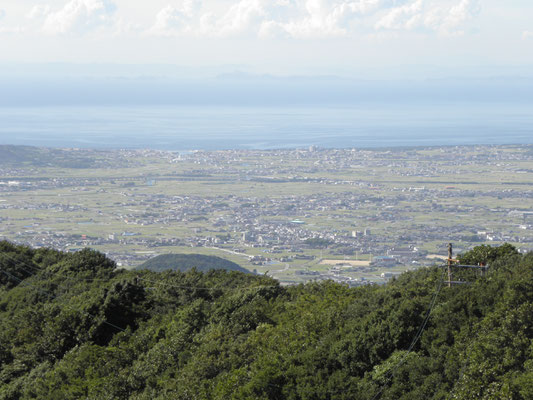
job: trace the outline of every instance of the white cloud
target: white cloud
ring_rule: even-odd
[[[3,19],[6,15],[6,11],[2,9],[0,9],[0,20]]]
[[[418,0],[413,3],[407,4],[403,6],[394,8],[381,17],[375,25],[376,29],[412,29],[419,25],[421,20],[421,16],[423,9],[423,0]]]
[[[444,0],[416,0],[399,7],[395,7],[388,11],[379,19],[375,25],[375,29],[403,30],[424,29],[434,31],[444,35],[456,35],[464,33],[463,30],[467,22],[474,18],[480,11],[480,6],[477,0],[456,0],[452,2]]]
[[[463,0],[449,8],[432,10],[425,20],[425,25],[430,28],[443,34],[447,34],[451,35],[464,33],[463,28],[465,23],[469,21],[480,12],[480,6],[477,0]]]
[[[290,36],[302,38],[311,37],[327,37],[344,36],[349,35],[356,27],[366,27],[367,23],[364,18],[372,19],[380,10],[387,9],[397,4],[403,3],[408,0],[358,0],[350,1],[328,0],[306,0],[304,3],[300,2],[299,14],[280,24]]]
[[[274,0],[270,6],[268,0],[241,0],[241,1],[233,5],[227,12],[218,22],[215,28],[219,36],[227,36],[243,34],[256,29],[261,29],[260,27],[264,22],[268,23],[271,10],[277,6]]]
[[[298,19],[290,21],[283,26],[289,34],[294,37],[340,36],[346,34],[345,25],[350,16],[363,11],[366,7],[373,6],[369,2],[376,3],[372,0],[361,0],[358,2],[333,2],[326,0],[306,0],[305,5],[306,15]]]
[[[109,0],[72,0],[65,4],[63,8],[55,12],[49,11],[45,14],[45,19],[43,29],[46,33],[59,34],[75,32],[83,33],[102,26],[109,25],[113,22],[113,15],[116,8],[115,4]]]
[[[148,33],[160,35],[185,35],[189,34],[202,36],[223,37],[251,34],[262,36],[268,36],[279,30],[278,23],[275,19],[277,13],[277,18],[283,18],[279,11],[290,6],[290,0],[241,0],[232,4],[226,11],[219,15],[209,12],[202,12],[202,7],[200,2],[196,0],[184,0],[181,4],[174,6],[169,5],[157,12],[155,24],[149,29]]]
[[[479,9],[478,0],[234,0],[224,12],[217,14],[203,10],[198,0],[183,0],[177,5],[168,5],[157,13],[154,25],[147,33],[159,35],[191,35],[217,37],[240,36],[254,36],[265,37],[286,36],[296,38],[349,36],[358,31],[393,30],[406,30],[421,29],[447,34],[460,33],[466,23],[475,16]]]
[[[49,5],[34,5],[26,15],[27,18],[31,19],[35,19],[45,17],[49,14],[51,10]]]
[[[198,16],[198,13],[201,8],[201,2],[197,0],[184,0],[177,6],[168,5],[159,11],[156,16],[156,22],[149,31],[151,34],[168,35],[173,35],[183,33],[193,33],[193,26]]]
[[[533,31],[531,31],[525,30],[527,31],[523,31],[522,36],[522,37],[524,40],[528,39],[533,38]]]
[[[226,11],[219,15],[208,12],[200,13],[201,7],[187,7],[185,3],[179,6],[168,6],[159,11],[156,17],[156,22],[149,32],[153,34],[166,34],[175,35],[191,33],[199,35],[221,37],[244,35],[256,35],[260,37],[285,36],[299,37],[320,36],[338,36],[346,33],[344,27],[349,21],[351,16],[362,15],[378,10],[381,5],[395,3],[402,0],[360,0],[350,1],[328,0],[238,0],[229,6]]]

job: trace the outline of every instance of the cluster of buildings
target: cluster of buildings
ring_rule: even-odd
[[[250,264],[259,265],[271,262],[289,263],[300,257],[316,259],[324,256],[344,258],[358,255],[372,260],[372,268],[425,265],[430,252],[444,253],[447,242],[462,243],[467,246],[479,243],[513,242],[525,249],[533,249],[533,218],[531,176],[532,155],[519,149],[504,151],[498,147],[489,146],[481,148],[469,147],[378,151],[349,149],[241,150],[177,153],[146,150],[116,152],[122,168],[135,168],[140,174],[110,175],[109,164],[100,176],[97,172],[42,178],[39,169],[4,167],[0,181],[0,237],[36,246],[45,246],[68,250],[89,246],[109,248],[109,253],[125,266],[140,263],[162,247],[184,246],[195,247],[213,247],[250,256]],[[297,270],[298,275],[350,281],[339,267],[324,273],[306,269]],[[134,246],[141,250],[132,253],[115,250],[121,246]],[[187,190],[166,190],[187,183]],[[195,186],[210,188],[196,191]]]

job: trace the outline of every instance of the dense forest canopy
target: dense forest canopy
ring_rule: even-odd
[[[461,256],[462,260],[491,263],[487,274],[482,276],[470,271],[457,273],[473,283],[449,288],[443,285],[444,269],[436,267],[406,273],[386,285],[351,288],[328,281],[284,288],[269,277],[217,270],[202,273],[197,270],[156,272],[117,270],[114,263],[98,252],[87,249],[71,255],[48,249],[32,249],[0,241],[0,399],[318,399],[533,399],[533,254],[520,255],[511,245],[497,249],[477,248]]]

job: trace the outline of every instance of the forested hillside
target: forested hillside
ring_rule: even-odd
[[[533,399],[533,254],[519,255],[511,245],[498,249],[478,248],[462,257],[469,262],[489,261],[491,267],[484,277],[468,271],[471,284],[449,288],[443,285],[443,270],[435,267],[405,274],[384,286],[370,286],[352,289],[330,282],[284,287],[267,277],[220,270],[212,271],[165,272],[116,270],[113,262],[98,252],[87,249],[71,255],[44,249],[35,250],[0,241],[0,399],[300,399]]]
[[[167,270],[172,270],[185,272],[193,268],[201,272],[205,272],[216,269],[223,269],[229,271],[236,271],[246,273],[250,273],[249,271],[235,263],[220,257],[197,254],[163,254],[150,259],[140,265],[137,269],[145,269],[153,271],[160,272]]]

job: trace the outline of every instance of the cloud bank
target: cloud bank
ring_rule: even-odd
[[[113,16],[116,10],[116,6],[111,0],[69,0],[62,8],[54,10],[48,5],[36,5],[32,7],[26,15],[29,19],[42,21],[42,31],[49,34],[85,33],[103,26],[112,26],[115,22]]]
[[[135,22],[124,19],[113,0],[65,0],[61,8],[40,3],[28,9],[26,16],[38,30],[50,34],[81,34],[104,29],[111,34],[127,34],[133,31],[153,36],[199,37],[216,38],[223,37],[296,38],[300,39],[313,38],[348,37],[360,34],[406,31],[431,32],[443,35],[460,35],[466,32],[470,22],[480,13],[480,0],[229,0],[222,5],[219,0],[172,0],[160,10],[145,4],[146,15],[153,15],[150,23],[140,26]]]
[[[262,37],[274,37],[279,36],[299,38],[343,37],[359,32],[411,30],[420,30],[431,31],[446,35],[456,35],[464,33],[465,25],[480,12],[479,0],[289,0],[238,0],[220,14],[215,14],[204,8],[198,0],[186,0],[175,6],[169,5],[158,12],[154,26],[147,32],[157,35],[192,35],[216,37],[251,35]]]
[[[433,2],[418,0],[399,7],[394,7],[381,17],[375,25],[376,29],[393,30],[409,30],[424,29],[434,31],[446,35],[461,34],[465,32],[462,29],[468,21],[474,18],[480,11],[480,6],[477,0],[462,0],[455,4],[450,5],[442,4],[446,2]]]

